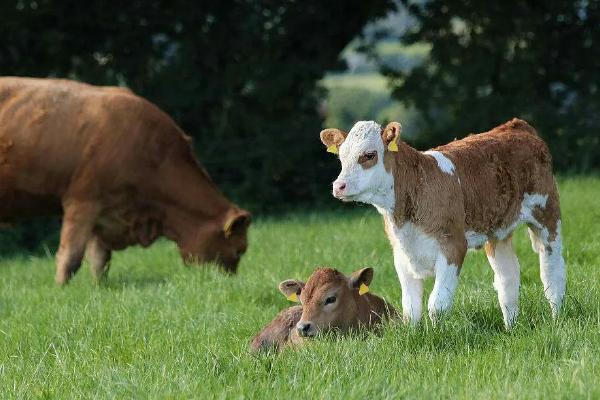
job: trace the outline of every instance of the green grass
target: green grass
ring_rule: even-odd
[[[399,306],[400,290],[379,216],[371,207],[356,207],[356,211],[327,214],[294,215],[286,218],[255,221],[251,233],[251,246],[236,276],[227,276],[212,268],[187,268],[182,265],[173,245],[164,241],[146,250],[135,248],[115,254],[109,282],[96,288],[85,265],[68,288],[54,287],[52,258],[5,259],[0,266],[0,393],[2,398],[299,398],[438,398],[443,397],[476,398],[600,398],[600,229],[600,179],[576,178],[561,182],[566,258],[568,266],[568,295],[563,317],[553,323],[539,280],[537,262],[523,229],[515,237],[522,268],[521,315],[515,330],[505,333],[492,284],[492,273],[482,252],[470,252],[463,269],[452,313],[442,325],[434,328],[428,322],[413,330],[398,324],[387,326],[381,334],[342,338],[331,336],[315,341],[299,351],[286,351],[279,355],[253,356],[246,351],[249,339],[280,310],[289,304],[275,288],[283,278],[306,278],[316,266],[329,265],[349,272],[364,266],[374,266],[376,273],[371,289]]]

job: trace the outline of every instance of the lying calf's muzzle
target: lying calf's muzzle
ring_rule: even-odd
[[[299,321],[296,327],[299,335],[304,337],[313,336],[315,335],[315,331],[314,326],[310,321],[305,322],[301,321]]]

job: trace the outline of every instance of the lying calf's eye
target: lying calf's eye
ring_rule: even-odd
[[[327,297],[324,303],[325,305],[335,303],[336,299],[336,297],[334,296],[329,296],[331,297]]]
[[[367,160],[371,160],[375,157],[376,153],[377,152],[367,152],[366,154],[365,152],[365,157]]]

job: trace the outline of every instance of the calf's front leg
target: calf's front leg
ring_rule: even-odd
[[[415,278],[407,268],[400,256],[394,252],[394,258],[395,268],[397,272],[401,286],[402,294],[402,300],[403,318],[404,322],[414,326],[419,323],[422,313],[423,281],[422,279]]]
[[[459,270],[459,266],[449,263],[444,255],[440,254],[437,258],[434,269],[435,275],[435,280],[433,289],[429,297],[428,304],[429,316],[434,325],[451,307],[458,282]]]

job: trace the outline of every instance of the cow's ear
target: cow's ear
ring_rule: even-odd
[[[244,233],[247,229],[251,221],[251,214],[244,210],[239,210],[229,217],[225,222],[223,228],[226,239],[233,235],[236,234]]]
[[[398,150],[397,144],[400,138],[400,134],[402,130],[401,124],[397,122],[391,122],[382,130],[382,139],[385,145],[389,151],[397,152]]]
[[[371,268],[364,268],[351,274],[349,281],[350,287],[353,289],[358,289],[361,296],[369,291],[368,287],[373,279],[374,270]]]
[[[322,142],[326,147],[328,152],[336,154],[339,152],[339,148],[346,138],[347,133],[338,129],[334,128],[331,128],[320,131],[320,137]]]
[[[301,292],[305,285],[305,283],[294,279],[290,279],[284,281],[279,284],[279,289],[282,294],[290,301],[299,302],[299,297]]]

